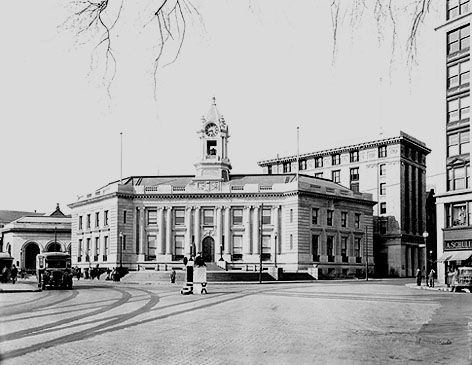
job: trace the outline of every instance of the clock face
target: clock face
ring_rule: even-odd
[[[218,133],[218,127],[217,125],[213,123],[209,123],[205,128],[205,132],[207,136],[212,137],[216,136]]]

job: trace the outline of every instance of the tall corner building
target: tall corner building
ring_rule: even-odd
[[[426,157],[431,151],[424,143],[401,131],[397,136],[386,138],[294,156],[283,157],[257,162],[265,174],[290,173],[297,170],[297,159],[298,168],[301,173],[333,181],[347,187],[354,192],[370,193],[377,203],[373,208],[373,229],[375,272],[377,276],[405,277],[414,275],[416,268],[424,266],[425,251],[423,233],[426,228]]]
[[[436,29],[444,49],[443,87],[444,99],[443,117],[445,129],[446,154],[445,159],[445,191],[439,192],[436,198],[438,270],[438,281],[445,282],[447,272],[459,266],[470,265],[472,252],[472,192],[470,182],[470,58],[470,32],[471,8],[469,0],[446,0],[443,15],[444,22]]]

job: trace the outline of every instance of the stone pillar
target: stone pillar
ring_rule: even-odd
[[[243,245],[243,254],[251,254],[250,239],[250,207],[249,206],[245,207],[244,206],[243,217],[244,226]]]
[[[261,241],[260,243],[261,226],[260,215],[261,213],[258,205],[254,207],[253,216],[253,243],[252,250],[253,254],[258,255],[259,255],[260,251],[260,247]]]
[[[274,206],[272,209],[272,222],[274,229],[273,228],[273,233],[271,239],[272,243],[271,245],[272,249],[271,250],[271,254],[273,258],[274,261],[275,259],[275,255],[279,255],[280,253],[280,248],[281,246],[279,241],[281,237],[279,233],[279,206]]]
[[[192,207],[187,207],[186,209],[186,213],[185,222],[186,226],[185,245],[184,252],[185,256],[191,257],[190,256],[191,252],[192,238],[192,226],[191,222],[192,214]]]
[[[146,212],[144,207],[140,207],[139,210],[139,254],[144,256],[147,252],[146,247],[147,240],[145,227],[146,223],[145,214]]]
[[[224,254],[229,255],[232,253],[232,249],[231,244],[232,240],[231,233],[231,207],[226,205],[225,210],[225,218],[224,216],[225,222],[225,243]]]
[[[158,254],[161,255],[165,254],[166,250],[165,245],[165,225],[164,212],[164,208],[160,207],[157,212],[158,230],[158,238],[157,236],[158,242],[157,241],[158,249]]]
[[[222,207],[216,207],[216,227],[215,252],[216,256],[213,260],[218,261],[221,255],[221,251],[222,237],[223,231],[222,227],[223,223],[222,214]]]
[[[194,229],[195,235],[194,233],[195,239],[196,252],[195,254],[199,252],[202,252],[201,239],[200,234],[201,236],[201,221],[200,223],[201,216],[201,208],[196,206],[195,211],[195,220]]]
[[[172,207],[167,207],[166,216],[166,254],[168,255],[172,255],[173,251],[172,229]]]

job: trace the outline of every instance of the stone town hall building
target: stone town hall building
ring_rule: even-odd
[[[74,266],[85,267],[114,267],[122,265],[132,270],[147,269],[164,270],[182,265],[182,259],[200,252],[206,262],[225,261],[229,269],[251,270],[255,268],[261,257],[265,268],[277,266],[287,271],[298,271],[317,265],[322,273],[359,274],[365,269],[366,252],[372,272],[374,261],[372,255],[372,208],[375,204],[370,194],[354,192],[334,182],[305,175],[281,174],[232,175],[228,149],[228,126],[213,103],[207,116],[203,117],[198,135],[201,141],[200,160],[195,164],[196,174],[189,176],[134,176],[110,184],[78,199],[70,205],[72,216],[72,258]]]

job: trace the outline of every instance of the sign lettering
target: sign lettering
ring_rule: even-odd
[[[472,240],[457,240],[453,241],[445,241],[444,248],[444,250],[448,250],[467,249],[472,249]]]

